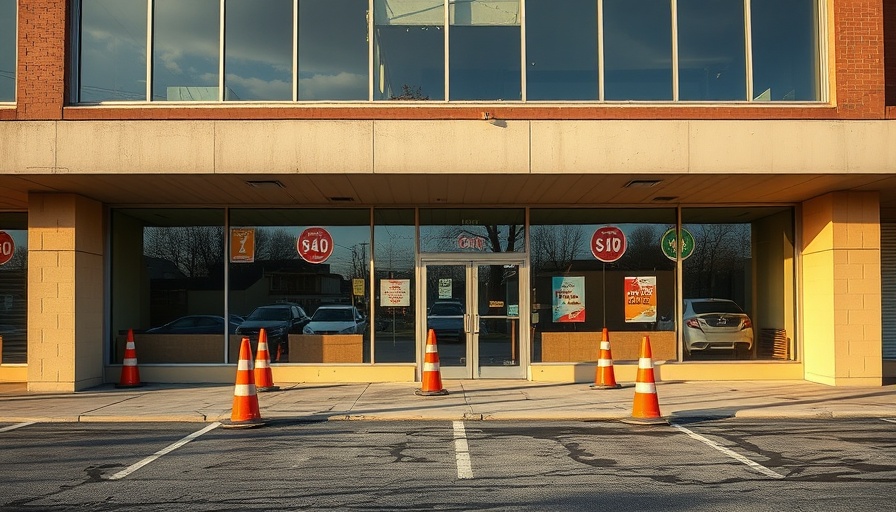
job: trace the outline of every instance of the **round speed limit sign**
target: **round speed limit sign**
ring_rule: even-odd
[[[305,261],[315,264],[322,263],[328,259],[332,253],[334,244],[331,236],[326,229],[319,227],[312,227],[304,230],[297,239],[297,249],[298,253]]]
[[[614,262],[621,258],[626,250],[626,238],[624,232],[619,228],[612,226],[598,228],[594,233],[591,240],[591,250],[596,259],[606,263]]]
[[[10,261],[15,251],[15,244],[11,236],[4,231],[0,231],[0,265],[4,265]]]

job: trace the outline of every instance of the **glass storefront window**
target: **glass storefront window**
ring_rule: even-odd
[[[535,209],[530,212],[532,315],[532,362],[571,362],[596,360],[601,331],[605,326],[612,335],[614,359],[637,359],[639,344],[643,336],[650,335],[654,357],[658,359],[675,359],[677,355],[674,321],[676,294],[676,262],[664,253],[662,242],[667,231],[675,226],[677,212],[673,209]]]
[[[230,218],[229,312],[243,317],[244,321],[236,330],[230,344],[230,362],[237,359],[240,339],[247,336],[253,344],[257,343],[260,329],[265,328],[272,363],[355,363],[370,362],[370,246],[371,240],[370,211],[366,209],[337,210],[295,209],[233,209]]]
[[[746,63],[744,5],[742,0],[679,0],[677,4],[678,10],[678,29],[679,99],[685,101],[746,101]]]
[[[374,363],[401,362],[414,362],[416,355],[416,332],[415,299],[416,295],[415,262],[415,224],[414,209],[376,209],[374,213],[374,276],[375,281],[374,306]]]
[[[593,0],[570,0],[559,3],[554,0],[526,0],[526,14],[527,100],[598,100],[598,64],[597,3]]]
[[[672,32],[670,0],[603,0],[604,51],[605,65],[604,80],[605,100],[640,100],[651,101],[672,99]]]
[[[17,0],[0,0],[0,102],[14,102],[16,98],[15,94],[16,84],[17,22]]]
[[[226,13],[224,35],[225,100],[233,101],[292,100],[292,82],[293,0],[226,0],[224,5]]]
[[[79,84],[78,101],[87,103],[109,101],[145,101],[147,94],[146,78],[147,12],[146,0],[81,0],[80,23]]]
[[[368,65],[367,16],[368,0],[303,0],[299,2],[298,25],[298,100],[367,100],[369,77]]]
[[[469,0],[462,2],[449,2],[450,44],[450,78],[449,95],[451,100],[520,100],[522,96],[521,69],[520,17],[519,0]]]
[[[484,253],[525,252],[525,212],[521,209],[420,209],[420,252],[444,253],[475,252]]]
[[[111,330],[113,337],[110,353],[112,363],[121,364],[128,330],[134,330],[140,363],[224,363],[225,331],[232,332],[238,324],[234,318],[225,318],[224,303],[224,209],[121,209],[113,211],[111,223]]]
[[[0,364],[23,364],[27,363],[28,249],[27,213],[0,213]]]
[[[220,30],[219,0],[155,0],[153,16],[153,42],[152,101],[218,101]]]
[[[648,101],[825,101],[823,30],[818,0],[796,0],[784,3],[771,0],[678,0],[673,22],[673,3],[668,0],[571,0],[560,3],[543,0],[481,0],[374,0],[371,15],[368,0],[224,0],[222,18],[220,0],[155,0],[147,15],[148,0],[80,0],[74,11],[79,20],[73,43],[78,59],[71,89],[77,93],[76,102],[137,101],[354,101]],[[0,102],[15,101],[15,0],[0,0]],[[218,28],[224,18],[223,38]],[[223,72],[224,94],[219,92]]]
[[[795,304],[794,299],[794,242],[793,211],[787,207],[749,208],[686,208],[682,210],[683,239],[693,239],[693,252],[683,260],[683,295],[682,318],[683,356],[685,360],[794,359]]]

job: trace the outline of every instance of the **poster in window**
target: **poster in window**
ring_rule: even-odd
[[[584,276],[554,276],[552,279],[553,297],[553,322],[558,323],[562,323],[585,322],[585,280]]]
[[[639,277],[625,277],[624,285],[625,301],[625,321],[633,323],[636,322],[646,322],[655,323],[657,314],[656,283],[656,276],[643,276]]]
[[[453,296],[453,291],[452,280],[449,278],[440,278],[438,282],[438,299],[451,299]]]
[[[233,263],[250,263],[254,262],[255,250],[255,230],[252,228],[231,228],[231,256],[230,261]]]
[[[381,279],[380,284],[380,304],[384,307],[406,307],[410,305],[410,279]]]

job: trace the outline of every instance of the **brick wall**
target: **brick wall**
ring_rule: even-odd
[[[420,119],[478,119],[483,109],[479,107],[392,107],[350,108],[291,106],[268,108],[231,106],[193,107],[156,105],[152,108],[64,107],[67,86],[68,4],[67,0],[19,0],[19,18],[18,105],[16,111],[0,111],[0,119],[46,120],[59,119]],[[843,119],[881,119],[885,117],[884,34],[884,3],[886,3],[887,27],[895,26],[893,0],[833,0],[830,15],[837,28],[829,42],[833,58],[835,105],[800,108],[773,105],[706,107],[671,106],[518,107],[503,107],[489,111],[498,119]],[[892,66],[895,56],[888,60],[888,98],[896,97],[896,74]],[[889,30],[888,44],[893,47],[893,33]]]
[[[67,37],[67,0],[19,0],[19,28],[17,78],[17,120],[46,120],[61,119],[65,93],[65,78]]]

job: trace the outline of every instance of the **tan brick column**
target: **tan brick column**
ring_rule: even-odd
[[[103,211],[101,203],[72,194],[33,193],[29,196],[28,235],[28,391],[71,392],[101,384],[103,380]]]
[[[836,192],[812,199],[803,204],[802,268],[803,336],[802,359],[805,365],[805,379],[832,385],[882,385],[881,289],[879,199],[877,192]]]

